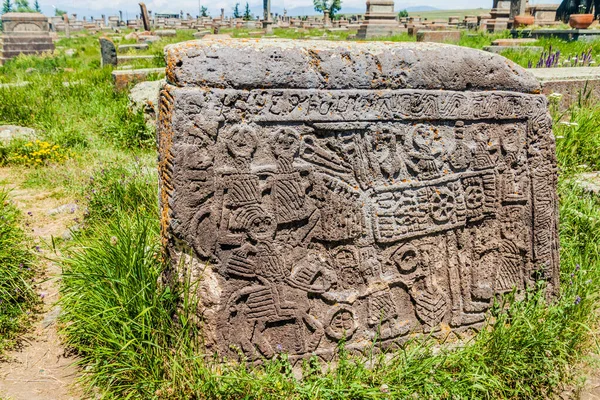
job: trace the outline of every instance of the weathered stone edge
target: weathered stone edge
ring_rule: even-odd
[[[500,90],[534,94],[540,93],[541,87],[535,77],[523,68],[501,56],[469,48],[434,43],[346,42],[233,39],[224,40],[190,41],[167,46],[165,50],[167,81],[178,87],[195,86],[214,88],[252,89],[260,88],[319,89],[335,90],[340,89],[431,89],[435,90],[476,91]]]

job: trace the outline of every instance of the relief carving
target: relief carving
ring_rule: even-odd
[[[329,360],[339,340],[345,339],[350,350],[365,351],[376,338],[383,346],[404,341],[411,332],[442,333],[446,325],[458,330],[480,325],[495,296],[528,287],[540,277],[555,285],[557,267],[555,173],[549,120],[538,116],[546,104],[524,94],[434,91],[332,91],[212,89],[202,94],[187,88],[181,90],[179,108],[172,111],[177,140],[170,148],[162,138],[165,192],[172,246],[193,249],[195,258],[211,265],[218,303],[210,307],[219,318],[214,341],[220,354],[236,357],[240,351],[252,361],[286,351],[295,360],[315,354]],[[163,103],[167,104],[170,94],[164,91]]]

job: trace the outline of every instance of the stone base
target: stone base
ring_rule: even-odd
[[[7,60],[15,57],[21,54],[28,55],[38,55],[47,52],[53,52],[55,48],[52,38],[48,35],[34,35],[28,34],[24,35],[10,34],[1,36],[0,43],[2,47],[0,51],[0,63],[2,64]]]
[[[117,59],[117,64],[119,65],[133,62],[143,60],[152,60],[156,57],[152,55],[136,55],[132,56],[119,56]]]
[[[491,19],[493,20],[488,20],[485,26],[486,31],[491,32],[500,32],[508,29],[508,23],[509,23],[508,19]]]
[[[130,50],[148,50],[149,46],[148,44],[144,43],[140,43],[136,44],[131,44],[119,45],[118,48],[118,52],[120,53],[124,53]]]
[[[525,52],[529,51],[534,52],[542,52],[544,47],[538,46],[521,46],[517,45],[509,46],[501,46],[496,45],[492,46],[485,46],[482,50],[498,54],[502,53],[504,51],[510,50],[520,52]]]
[[[417,33],[417,42],[426,42],[447,43],[451,43],[455,44],[460,41],[461,33],[460,31],[440,31],[422,30]]]
[[[408,30],[405,28],[396,24],[392,25],[374,24],[365,24],[361,25],[356,35],[356,39],[369,39],[379,37],[386,37],[400,34],[404,33],[408,33]]]
[[[125,89],[129,84],[133,83],[146,81],[149,77],[153,76],[157,76],[162,77],[165,73],[165,68],[150,68],[148,69],[141,69],[125,71],[113,71],[112,76],[115,87],[115,89],[120,90]]]
[[[512,30],[511,34],[513,38],[548,38],[553,37],[568,41],[580,40],[578,41],[590,41],[600,39],[600,30],[584,29],[536,29],[532,30]]]
[[[596,67],[567,67],[563,68],[536,68],[528,69],[538,80],[541,84],[542,88],[542,93],[548,96],[554,93],[558,93],[562,95],[559,101],[559,106],[560,110],[565,110],[572,104],[578,101],[580,94],[586,91],[590,92],[592,99],[600,99],[600,68]]]

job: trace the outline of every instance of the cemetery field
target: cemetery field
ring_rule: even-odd
[[[58,298],[62,313],[52,325],[61,335],[57,342],[80,366],[77,377],[61,379],[63,383],[76,385],[78,391],[93,398],[194,399],[352,399],[473,398],[540,399],[579,394],[600,358],[597,342],[600,283],[600,198],[583,190],[575,182],[576,174],[600,170],[599,138],[600,110],[596,99],[585,99],[564,112],[552,107],[559,171],[561,265],[560,269],[560,297],[547,300],[540,286],[527,292],[523,298],[510,293],[495,304],[482,331],[440,341],[432,338],[414,338],[400,349],[384,354],[374,351],[365,359],[349,354],[341,341],[337,363],[322,365],[314,358],[303,364],[301,381],[283,354],[259,367],[248,363],[219,363],[201,353],[203,347],[194,300],[185,294],[196,290],[190,281],[171,288],[162,285],[165,266],[161,255],[155,130],[145,119],[143,112],[129,109],[128,90],[114,91],[110,67],[101,68],[98,38],[91,36],[60,40],[56,57],[19,57],[0,68],[0,84],[21,83],[21,86],[0,86],[0,125],[16,125],[35,129],[35,134],[0,143],[0,352],[9,356],[26,335],[43,320]],[[190,35],[179,31],[178,36],[151,45],[148,50],[134,54],[156,55],[154,59],[135,63],[135,68],[163,67],[162,48],[166,43],[192,39]],[[547,40],[538,45],[572,55],[592,49],[593,56],[600,54],[600,42],[581,44]],[[347,33],[327,33],[317,30],[295,32],[275,29],[275,34],[293,39],[325,36],[333,40],[345,39]],[[460,44],[480,49],[502,35],[479,35],[462,37]],[[537,62],[541,54],[506,53],[521,66]],[[237,37],[251,37],[247,30],[228,32]],[[15,364],[0,363],[1,370]],[[66,54],[68,49],[75,49],[73,57]],[[41,293],[57,293],[52,299]],[[410,39],[400,35],[395,41]]]

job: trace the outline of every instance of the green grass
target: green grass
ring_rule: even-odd
[[[547,398],[560,392],[561,383],[573,378],[570,366],[577,362],[591,342],[590,330],[598,323],[595,313],[600,285],[600,202],[563,180],[560,185],[562,261],[561,266],[561,297],[548,305],[542,290],[529,292],[525,300],[499,304],[493,309],[488,326],[462,348],[440,347],[433,341],[413,341],[397,352],[373,357],[368,368],[362,359],[348,356],[341,346],[339,363],[324,370],[313,361],[304,365],[304,380],[296,381],[285,358],[272,361],[255,369],[245,365],[220,365],[203,358],[194,321],[194,303],[178,304],[177,299],[190,290],[188,286],[172,289],[158,285],[163,268],[158,255],[158,226],[153,209],[131,208],[131,197],[134,193],[144,204],[154,191],[155,181],[143,186],[131,179],[119,193],[110,189],[120,177],[111,173],[97,192],[100,200],[105,199],[119,211],[94,221],[65,262],[64,297],[66,332],[70,344],[82,355],[82,363],[89,367],[85,381],[102,389],[106,398],[231,398],[292,399],[483,398]]]
[[[29,325],[30,319],[29,313],[37,305],[37,300],[31,286],[34,273],[31,253],[28,248],[28,243],[24,233],[20,226],[20,214],[16,208],[9,199],[8,192],[0,190],[0,356],[7,347],[14,345],[19,333],[24,332]]]

